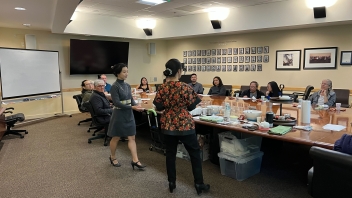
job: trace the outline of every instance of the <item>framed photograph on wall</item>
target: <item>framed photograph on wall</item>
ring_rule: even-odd
[[[232,65],[227,65],[227,70],[228,72],[232,71]]]
[[[264,55],[263,61],[264,63],[268,63],[269,61],[269,55]]]
[[[337,55],[337,47],[329,47],[325,48],[305,48],[304,51],[304,65],[303,69],[336,69]]]
[[[256,63],[256,56],[251,56],[251,63]]]
[[[206,64],[210,64],[211,62],[211,58],[209,57],[207,58],[206,59]]]
[[[244,48],[239,48],[239,54],[244,54]]]
[[[183,51],[183,57],[187,57],[187,51]]]
[[[227,63],[232,63],[232,57],[227,57]]]
[[[197,72],[200,72],[202,70],[201,65],[197,65]]]
[[[222,55],[227,55],[227,49],[222,49]]]
[[[201,64],[206,64],[206,58],[201,58]]]
[[[250,47],[246,47],[245,50],[245,54],[250,54]]]
[[[211,52],[211,56],[216,56],[216,49],[212,49]]]
[[[197,50],[197,56],[201,56],[201,50]]]
[[[251,54],[256,54],[256,47],[251,47]]]
[[[222,72],[226,72],[226,65],[222,65]]]
[[[245,71],[250,71],[250,65],[248,64],[246,65],[245,66]]]
[[[192,72],[193,67],[192,66],[188,66],[188,72]]]
[[[211,71],[214,72],[216,71],[216,66],[214,65],[211,66]]]
[[[188,51],[188,57],[191,57],[192,55],[192,51]]]
[[[206,70],[206,66],[204,65],[202,65],[202,72],[205,72]]]
[[[340,65],[352,65],[352,51],[341,51],[340,61]]]
[[[195,65],[193,65],[193,72],[196,72],[197,70],[197,66]]]
[[[211,66],[209,65],[206,66],[206,71],[210,72],[211,70]]]
[[[233,48],[233,55],[238,55],[238,48]]]
[[[260,55],[261,56],[257,56],[257,63],[261,63],[262,61],[262,56]]]
[[[244,61],[244,56],[239,56],[239,63],[243,63]]]
[[[197,58],[197,64],[201,64],[201,58]]]
[[[257,47],[257,54],[262,54],[263,52],[263,47]]]
[[[269,53],[269,46],[264,46],[264,54],[265,54]]]
[[[256,71],[256,64],[252,64],[251,67],[251,71]]]
[[[217,49],[217,55],[221,55],[221,49]]]
[[[245,56],[245,63],[249,63],[250,61],[250,56]]]
[[[211,63],[214,64],[216,63],[216,57],[212,57],[211,59]]]
[[[222,63],[226,63],[226,57],[222,57]]]
[[[216,72],[220,72],[221,70],[221,65],[217,65],[216,68]]]
[[[237,72],[238,70],[238,65],[233,65],[233,72]]]
[[[192,60],[192,64],[196,64],[196,58],[193,58]]]
[[[244,71],[244,65],[239,65],[239,71]]]
[[[206,51],[206,55],[209,56],[211,55],[211,50],[209,49],[207,50]]]
[[[188,58],[188,62],[186,63],[191,64],[192,64],[192,58]]]
[[[202,56],[206,56],[206,50],[201,50],[201,54]]]
[[[233,63],[238,63],[238,56],[234,56],[233,59]]]
[[[183,63],[186,64],[187,64],[187,58],[183,58]]]
[[[257,67],[257,71],[262,71],[262,64],[258,64]]]
[[[193,50],[192,52],[192,56],[194,56],[195,58],[196,54],[196,50]]]
[[[217,62],[216,63],[220,64],[221,62],[221,57],[217,57]]]
[[[227,49],[228,55],[232,55],[232,48],[229,48]]]
[[[300,70],[301,66],[301,50],[277,50],[276,53],[276,70]]]

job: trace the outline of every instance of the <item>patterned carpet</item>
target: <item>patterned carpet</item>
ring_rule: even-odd
[[[165,166],[165,158],[163,154],[155,151],[149,151],[150,141],[150,135],[147,129],[140,129],[137,133],[136,139],[140,161],[147,166],[145,171],[133,171],[130,164],[131,158],[126,142],[119,142],[117,156],[122,166],[118,168],[111,166],[109,160],[109,148],[103,146],[103,139],[97,140],[88,145],[87,140],[92,134],[86,132],[89,123],[77,125],[78,121],[86,118],[87,114],[76,114],[71,117],[61,117],[21,127],[26,128],[29,132],[24,139],[12,136],[5,137],[0,143],[0,197],[7,197],[127,197],[131,198],[148,197],[159,198],[166,197],[197,197],[193,184],[193,179],[190,162],[183,159],[177,159],[177,187],[173,194],[169,194]],[[282,197],[286,198],[295,197],[303,198],[309,197],[305,183],[289,168],[280,168],[280,166],[265,165],[259,174],[241,182],[221,175],[219,166],[213,164],[208,160],[203,163],[204,181],[212,186],[210,192],[202,195],[202,197]],[[264,161],[267,155],[264,153]]]

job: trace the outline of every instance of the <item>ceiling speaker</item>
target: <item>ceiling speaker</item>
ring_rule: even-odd
[[[325,18],[326,16],[326,10],[325,6],[321,7],[315,7],[313,8],[314,14],[314,18]]]
[[[152,34],[152,29],[146,28],[144,29],[143,29],[145,33],[147,36],[151,36]]]
[[[211,23],[213,27],[213,29],[221,29],[221,21],[219,20],[211,20]]]

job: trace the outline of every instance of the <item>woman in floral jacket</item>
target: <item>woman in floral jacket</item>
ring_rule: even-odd
[[[189,112],[195,108],[197,104],[199,104],[201,100],[198,96],[188,84],[178,81],[181,76],[182,68],[182,64],[176,59],[170,59],[166,64],[166,69],[163,73],[166,77],[166,82],[159,87],[153,103],[158,111],[164,110],[160,120],[161,124],[161,129],[165,135],[166,155],[166,163],[169,185],[169,189],[171,194],[176,187],[176,167],[175,163],[178,143],[181,141],[190,155],[195,186],[197,192],[199,195],[203,191],[209,191],[210,185],[203,184],[202,161],[200,157],[200,150],[196,135],[194,122],[192,116]]]

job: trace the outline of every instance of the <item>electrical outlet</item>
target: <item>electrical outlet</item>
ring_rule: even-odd
[[[154,77],[154,82],[157,82],[157,77]]]

